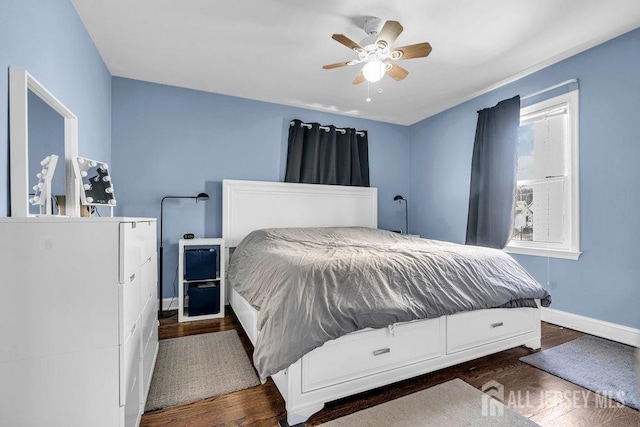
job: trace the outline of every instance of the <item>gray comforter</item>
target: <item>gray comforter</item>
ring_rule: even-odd
[[[441,316],[458,312],[498,307],[535,307],[534,299],[541,299],[543,307],[551,303],[550,295],[510,255],[498,250],[409,237],[382,230],[363,228],[299,228],[257,230],[248,235],[235,250],[229,264],[228,281],[259,312],[258,325],[259,332],[254,352],[254,363],[262,380],[289,366],[308,352],[328,341],[360,329],[385,327],[394,323]]]

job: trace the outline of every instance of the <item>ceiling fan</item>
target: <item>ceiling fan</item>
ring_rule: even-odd
[[[365,64],[353,82],[354,86],[365,81],[374,82],[378,81],[386,74],[397,81],[404,80],[409,72],[393,61],[425,57],[431,53],[432,49],[431,45],[426,42],[391,49],[391,44],[396,40],[403,30],[402,25],[396,21],[386,21],[383,26],[381,18],[370,18],[365,22],[364,29],[368,36],[359,43],[355,42],[342,34],[333,34],[332,38],[357,53],[357,59],[326,65],[322,69],[330,69],[363,63]]]

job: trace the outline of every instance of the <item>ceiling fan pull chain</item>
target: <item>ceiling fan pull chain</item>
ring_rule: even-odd
[[[371,102],[370,93],[370,83],[371,82],[367,81],[367,96],[366,100],[367,102]]]

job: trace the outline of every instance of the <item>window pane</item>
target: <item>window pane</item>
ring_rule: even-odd
[[[513,240],[524,240],[538,242],[563,243],[563,209],[564,179],[549,179],[537,182],[518,185],[515,204],[515,214]]]
[[[568,114],[559,114],[547,118],[543,117],[535,121],[525,123],[519,127],[518,164],[517,180],[543,179],[550,177],[564,176],[566,172],[565,161],[565,145]]]
[[[534,179],[541,179],[549,177],[565,175],[565,150],[564,144],[566,133],[566,125],[567,115],[564,114],[540,121],[533,124],[534,130]]]
[[[526,180],[530,180],[534,178],[533,172],[534,154],[534,129],[533,124],[527,124],[519,126],[518,159],[517,181]]]

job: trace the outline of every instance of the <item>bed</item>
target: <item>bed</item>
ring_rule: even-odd
[[[323,407],[326,402],[521,345],[537,350],[540,346],[540,299],[528,307],[478,309],[424,319],[407,318],[402,321],[391,320],[386,328],[374,322],[376,327],[360,329],[361,324],[351,332],[341,332],[337,338],[311,345],[312,350],[297,355],[283,365],[273,364],[266,368],[261,358],[255,363],[262,378],[270,375],[286,402],[287,420],[290,425],[303,422]],[[285,241],[300,240],[298,231],[288,231],[294,228],[356,227],[357,231],[377,228],[377,189],[371,188],[224,180],[223,185],[223,237],[232,258],[234,249],[243,242],[234,260],[238,264],[242,259],[244,240],[260,239],[284,228]],[[263,317],[257,309],[262,305],[251,295],[252,304],[232,286],[228,291],[229,301],[256,350],[255,355],[269,354],[261,349],[267,336],[275,353],[279,346],[264,326],[265,317],[274,317],[275,310],[263,306]],[[403,236],[395,239],[416,249],[425,243]],[[251,262],[242,261],[242,265],[249,269]],[[246,290],[236,286],[247,296]]]

